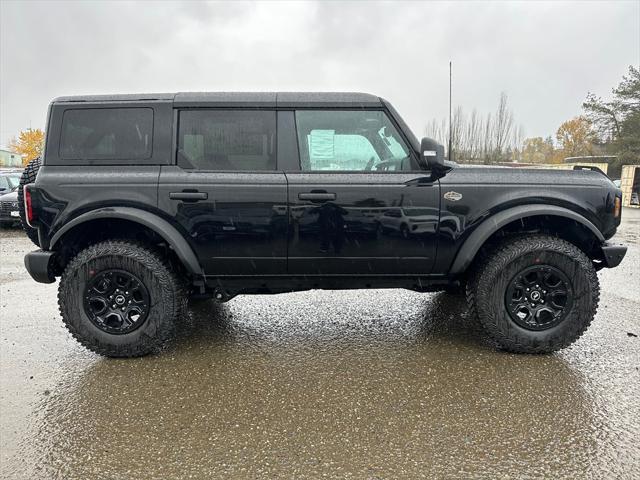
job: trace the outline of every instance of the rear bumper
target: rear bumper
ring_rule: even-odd
[[[55,282],[55,276],[53,275],[51,266],[55,252],[50,251],[36,250],[25,255],[24,261],[26,269],[35,281],[41,283],[51,283]]]
[[[602,245],[603,259],[604,263],[607,268],[613,268],[619,265],[625,256],[627,251],[627,247],[623,245],[619,245],[613,244],[605,243]]]

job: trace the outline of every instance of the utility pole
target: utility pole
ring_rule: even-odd
[[[452,63],[450,60],[449,65],[449,71],[450,75],[449,82],[449,129],[448,150],[448,159],[453,162],[452,145]]]

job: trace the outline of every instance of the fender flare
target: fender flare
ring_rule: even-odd
[[[84,213],[80,215],[64,225],[61,229],[56,232],[51,239],[49,248],[53,250],[55,246],[62,236],[77,226],[93,220],[110,218],[128,220],[142,225],[152,230],[165,240],[173,249],[184,266],[192,275],[204,275],[202,268],[192,248],[174,226],[157,215],[147,211],[130,207],[108,207],[94,210]]]
[[[491,235],[504,226],[516,220],[534,216],[547,215],[564,217],[574,220],[587,228],[601,243],[605,241],[604,237],[595,225],[583,216],[573,211],[566,208],[552,205],[522,205],[502,211],[484,220],[471,234],[465,241],[459,250],[453,262],[450,272],[452,274],[459,274],[464,272],[469,266],[482,246]]]

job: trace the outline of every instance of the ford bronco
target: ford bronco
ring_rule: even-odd
[[[49,108],[44,155],[24,169],[19,192],[22,220],[29,237],[41,248],[26,255],[25,266],[36,282],[52,283],[60,276],[58,299],[62,320],[76,339],[87,348],[105,356],[130,357],[158,351],[178,326],[190,295],[225,301],[239,294],[260,294],[323,289],[404,288],[421,292],[465,290],[470,310],[501,349],[513,352],[546,353],[568,346],[586,330],[595,315],[599,299],[598,269],[618,266],[627,248],[609,243],[621,219],[621,192],[603,172],[581,169],[571,171],[462,167],[444,159],[444,148],[429,138],[418,140],[388,100],[362,93],[180,93],[176,94],[63,97],[53,100]]]

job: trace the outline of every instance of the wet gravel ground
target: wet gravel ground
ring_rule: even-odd
[[[105,360],[82,349],[63,329],[56,306],[56,286],[32,282],[22,267],[22,256],[33,247],[19,231],[0,231],[0,478],[107,478],[111,479],[170,478],[640,478],[640,337],[640,291],[640,210],[627,209],[617,240],[630,245],[626,260],[618,269],[601,271],[601,308],[591,328],[573,347],[547,357],[514,355],[496,351],[468,315],[463,299],[440,294],[420,294],[402,290],[318,291],[272,296],[242,296],[220,307],[208,302],[192,305],[189,317],[166,352],[158,356],[131,360]]]

